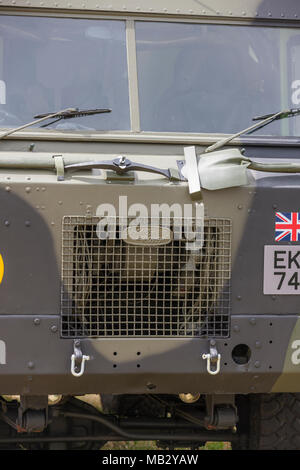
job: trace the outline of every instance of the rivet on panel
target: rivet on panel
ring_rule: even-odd
[[[25,225],[26,227],[30,227],[31,225],[30,221],[25,221]]]
[[[59,330],[58,329],[56,325],[52,325],[51,327],[51,331],[54,333],[55,333]]]
[[[236,324],[233,328],[234,333],[235,332],[239,332],[240,330],[239,326],[237,325]]]
[[[261,364],[259,361],[256,361],[254,365],[256,369],[257,368],[260,368]]]
[[[240,204],[236,207],[240,210],[243,209],[243,205]]]
[[[255,348],[260,349],[261,347],[261,342],[260,341],[256,341],[255,344]]]
[[[64,203],[62,201],[58,201],[58,204],[61,205]]]
[[[30,187],[26,187],[25,189],[26,193],[30,193],[31,192],[31,188]]]
[[[251,318],[249,322],[250,322],[251,325],[256,325],[256,319],[255,318]]]
[[[242,296],[240,295],[239,295],[235,298],[240,301],[241,299],[242,301]]]
[[[27,365],[29,369],[33,369],[35,366],[34,362],[30,361],[30,363],[29,361]]]
[[[11,190],[11,187],[7,186],[6,186],[5,190],[8,192],[12,191]]]
[[[150,390],[152,390],[156,388],[156,385],[152,383],[148,382],[146,385],[146,387]]]
[[[7,219],[4,223],[4,224],[7,228],[10,224],[10,223]]]
[[[39,326],[40,324],[40,319],[39,318],[35,318],[33,321],[33,322],[35,326]]]

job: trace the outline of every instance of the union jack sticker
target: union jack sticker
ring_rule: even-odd
[[[288,241],[295,242],[300,241],[300,213],[296,212],[276,212],[275,231],[275,241],[279,242],[280,241]]]

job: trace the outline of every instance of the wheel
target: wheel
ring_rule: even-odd
[[[239,417],[238,432],[241,436],[240,440],[231,444],[234,450],[240,449],[263,450],[300,450],[300,393],[281,393],[279,394],[262,394],[252,395],[237,400],[239,412]]]

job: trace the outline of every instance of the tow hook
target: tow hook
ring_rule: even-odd
[[[209,353],[205,354],[202,354],[202,359],[207,360],[207,372],[211,375],[215,375],[219,373],[220,371],[221,354],[218,353],[215,340],[211,340],[210,342],[210,346]]]
[[[80,341],[75,339],[74,344],[74,352],[71,357],[71,372],[73,376],[78,377],[82,376],[84,372],[85,368],[85,361],[86,361],[90,360],[90,356],[84,355],[83,354],[81,348]]]

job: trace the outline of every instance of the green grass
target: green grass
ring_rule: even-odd
[[[113,441],[115,442],[108,442],[101,450],[161,450],[161,448],[157,447],[155,441],[117,441],[119,442]],[[230,443],[226,442],[207,442],[205,446],[198,449],[202,450],[231,450]]]

